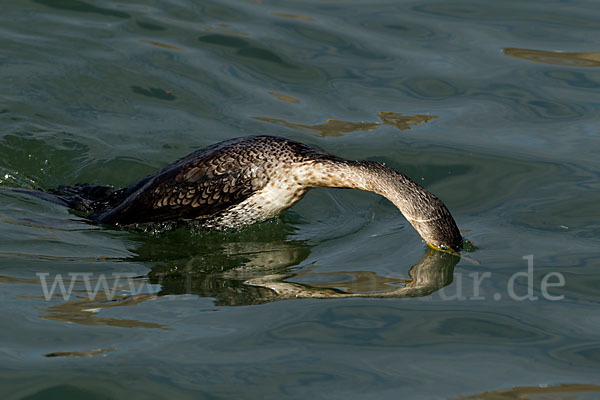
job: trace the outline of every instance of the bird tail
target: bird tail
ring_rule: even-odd
[[[82,184],[78,184],[71,186],[61,185],[53,189],[47,191],[26,189],[12,189],[16,192],[25,194],[47,201],[73,209],[85,213],[94,213],[102,211],[121,200],[123,194],[123,190],[114,190],[112,187],[106,186]]]

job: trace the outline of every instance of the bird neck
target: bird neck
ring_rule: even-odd
[[[300,178],[308,187],[331,187],[352,188],[374,192],[385,197],[394,204],[428,244],[437,249],[450,249],[458,251],[462,248],[462,238],[455,222],[449,211],[442,201],[406,176],[380,163],[369,161],[351,161],[335,158],[330,159],[316,160],[312,165],[309,173]]]

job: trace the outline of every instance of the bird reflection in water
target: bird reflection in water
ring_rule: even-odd
[[[243,252],[239,252],[248,260],[238,267],[227,270],[206,268],[205,259],[201,257],[189,259],[183,267],[178,263],[155,268],[150,274],[150,281],[161,285],[162,289],[159,295],[185,294],[194,294],[204,297],[214,297],[217,305],[244,305],[259,304],[281,300],[307,298],[386,297],[418,297],[427,296],[452,283],[454,268],[460,258],[454,255],[430,249],[426,250],[422,259],[408,271],[409,278],[400,278],[377,275],[374,271],[365,270],[326,272],[314,272],[316,266],[299,269],[295,267],[309,255],[295,243],[286,242],[267,246],[249,243]]]
[[[427,296],[452,283],[454,267],[461,257],[427,248],[422,259],[409,270],[408,277],[379,276],[375,271],[365,269],[353,271],[317,272],[317,265],[301,265],[311,254],[311,246],[302,240],[289,240],[289,225],[275,222],[264,224],[225,236],[217,232],[206,232],[194,237],[184,230],[165,235],[145,236],[144,243],[136,250],[137,256],[127,260],[153,266],[148,275],[133,280],[142,290],[135,290],[133,296],[127,281],[120,282],[118,294],[110,299],[100,293],[94,299],[88,299],[81,287],[76,299],[53,305],[46,309],[42,318],[86,325],[106,325],[124,327],[169,329],[165,325],[149,322],[102,317],[102,309],[126,306],[133,306],[164,296],[191,295],[214,298],[217,306],[229,306],[261,304],[280,300],[309,298],[386,297],[414,297]]]

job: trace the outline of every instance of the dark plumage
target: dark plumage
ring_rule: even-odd
[[[451,214],[440,200],[404,175],[376,162],[345,160],[306,145],[283,138],[268,136],[254,136],[228,140],[197,151],[189,155],[124,189],[113,191],[107,187],[79,185],[74,187],[59,187],[52,192],[71,208],[90,213],[89,218],[100,223],[123,226],[151,223],[162,223],[192,220],[208,228],[217,229],[235,228],[275,217],[299,200],[311,187],[321,186],[354,188],[373,191],[384,196],[394,203],[428,243],[439,249],[461,250],[462,239]]]
[[[327,154],[305,145],[282,138],[263,136],[257,136],[228,140],[197,151],[185,157],[130,186],[122,195],[120,204],[93,214],[91,218],[104,223],[127,225],[135,223],[160,222],[179,220],[214,220],[217,215],[242,202],[265,187],[273,174],[272,169],[280,170],[295,163],[327,157]]]

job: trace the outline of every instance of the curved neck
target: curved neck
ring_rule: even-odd
[[[333,158],[313,161],[309,173],[304,173],[300,178],[307,186],[316,187],[331,187],[352,188],[374,192],[383,196],[393,203],[427,243],[438,249],[450,248],[457,251],[462,249],[462,238],[453,217],[442,201],[406,176],[380,163],[369,161],[352,161]]]

